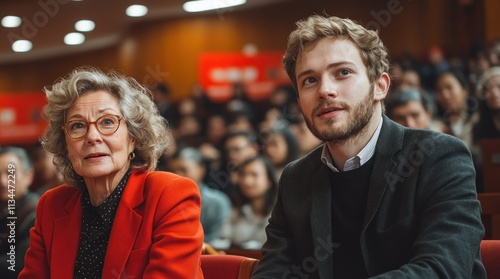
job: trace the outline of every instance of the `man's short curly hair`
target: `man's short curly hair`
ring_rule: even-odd
[[[367,68],[368,78],[372,84],[383,72],[388,72],[389,68],[388,51],[379,37],[377,31],[369,30],[352,20],[335,17],[325,17],[318,15],[313,15],[305,19],[297,22],[297,29],[290,33],[286,50],[283,58],[282,63],[296,90],[298,91],[297,82],[295,74],[296,62],[299,57],[306,46],[323,38],[328,38],[349,39],[358,47],[362,60]]]
[[[101,90],[108,92],[117,98],[121,112],[127,126],[130,138],[135,141],[134,157],[131,162],[132,168],[150,171],[155,169],[159,158],[165,151],[171,140],[171,133],[167,125],[167,121],[160,115],[152,99],[152,94],[149,89],[138,83],[135,79],[127,77],[115,71],[106,73],[94,67],[82,67],[74,70],[65,77],[57,81],[54,85],[44,88],[48,103],[43,112],[44,117],[50,122],[41,140],[44,147],[50,152],[54,153],[54,163],[62,173],[67,183],[73,186],[82,187],[83,178],[74,171],[69,160],[65,134],[62,128],[65,123],[66,115],[69,109],[73,107],[79,97],[84,94]]]

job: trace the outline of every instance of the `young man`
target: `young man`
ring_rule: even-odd
[[[297,23],[298,27],[290,35],[283,63],[297,91],[298,102],[310,130],[326,143],[303,158],[288,165],[281,177],[278,198],[266,230],[268,239],[263,248],[263,256],[254,273],[254,278],[487,278],[481,261],[479,248],[484,232],[480,217],[480,204],[476,198],[474,169],[468,149],[457,139],[443,134],[425,130],[410,130],[396,124],[383,115],[383,101],[390,86],[388,54],[376,32],[367,30],[351,20],[315,15]]]

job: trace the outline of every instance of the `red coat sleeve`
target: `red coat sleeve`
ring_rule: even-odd
[[[149,263],[145,270],[142,278],[171,278],[182,279],[203,278],[200,263],[200,259],[203,242],[203,230],[200,222],[201,200],[198,186],[191,180],[181,177],[176,177],[173,181],[169,182],[170,187],[164,187],[160,194],[153,223],[152,242],[151,250],[149,254]],[[146,182],[156,184],[165,182],[154,180]]]

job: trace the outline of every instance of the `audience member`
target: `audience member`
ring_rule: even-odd
[[[480,243],[484,234],[480,213],[480,204],[476,196],[474,167],[468,150],[458,139],[442,133],[418,129],[409,129],[396,124],[384,115],[382,103],[390,86],[388,54],[376,31],[368,30],[351,20],[314,15],[297,23],[297,29],[290,34],[283,60],[284,66],[298,93],[298,102],[311,131],[326,143],[304,157],[289,164],[282,173],[276,202],[266,230],[267,240],[262,249],[263,254],[253,274],[253,279],[299,277],[306,278],[487,278],[480,256]]]
[[[478,192],[482,192],[484,187],[483,172],[483,152],[481,146],[483,140],[487,139],[500,138],[500,67],[493,67],[485,71],[479,82],[477,90],[477,94],[480,100],[479,107],[479,119],[473,128],[473,140],[472,153],[474,156],[477,173],[477,184]]]
[[[480,107],[479,121],[475,125],[473,130],[474,138],[474,142],[476,143],[485,138],[496,138],[500,137],[500,67],[493,67],[485,71],[479,82],[478,91],[478,96],[481,100]]]
[[[217,173],[225,176],[226,180],[221,181],[219,175],[215,175],[215,177],[209,177],[207,183],[210,187],[218,189],[227,194],[231,201],[233,206],[240,205],[242,198],[238,191],[238,169],[245,160],[255,157],[259,154],[259,148],[255,137],[253,133],[246,131],[238,131],[234,132],[229,132],[224,141],[224,156],[221,167]]]
[[[175,123],[177,118],[176,109],[175,105],[171,102],[171,94],[170,89],[165,83],[159,83],[152,86],[151,90],[153,94],[153,100],[157,107],[159,111],[161,116],[165,118],[169,123]]]
[[[473,107],[478,105],[474,102],[470,102],[469,95],[467,82],[464,76],[460,72],[452,70],[444,71],[438,75],[436,83],[436,98],[438,105],[438,114],[443,122],[446,124],[450,134],[457,137],[465,143],[470,149],[472,142],[472,128],[478,118],[478,114],[474,112],[477,110]]]
[[[421,83],[420,76],[417,70],[411,69],[407,69],[403,71],[400,83],[399,89],[404,89],[411,88],[422,89],[422,85]]]
[[[429,48],[427,52],[427,60],[423,64],[420,69],[420,75],[423,85],[425,89],[429,89],[433,88],[436,82],[438,76],[441,72],[450,70],[450,66],[448,62],[445,57],[444,53],[441,47],[435,45]]]
[[[295,101],[295,94],[293,86],[280,86],[275,89],[271,95],[269,100],[271,107],[279,111],[279,115],[284,119],[289,122],[295,122],[297,117],[300,116],[300,109]]]
[[[425,91],[410,87],[405,88],[407,89],[401,89],[388,95],[387,99],[385,101],[386,115],[394,121],[402,125],[410,128],[425,129],[429,129],[441,132],[447,132],[445,125],[441,122],[433,119],[433,113],[431,107],[431,100]]]
[[[254,128],[255,124],[252,115],[247,114],[244,112],[238,112],[234,111],[236,112],[231,112],[229,116],[228,127],[228,132],[237,132],[239,131],[254,132]]]
[[[30,236],[30,246],[25,257],[25,267],[18,278],[120,278],[124,277],[151,278],[204,278],[200,266],[200,258],[203,242],[203,231],[200,222],[201,200],[198,187],[192,180],[171,173],[154,171],[159,157],[165,150],[170,140],[170,133],[151,98],[151,92],[132,79],[115,72],[106,74],[95,68],[85,67],[76,69],[66,77],[58,80],[53,86],[44,89],[49,103],[44,110],[44,115],[50,122],[42,140],[45,149],[55,154],[54,164],[63,172],[65,184],[48,191],[41,197],[37,207],[37,218]]]
[[[272,164],[276,181],[278,181],[285,166],[292,161],[299,158],[300,152],[300,147],[295,136],[287,127],[287,122],[281,121],[271,129],[263,132],[265,135],[263,140],[264,142],[263,152]]]
[[[221,231],[221,239],[229,240],[230,245],[246,249],[260,249],[266,239],[265,228],[268,223],[272,208],[275,202],[277,190],[277,183],[274,178],[272,167],[269,161],[263,155],[246,160],[240,167],[239,172],[239,188],[244,199],[243,204],[234,208],[230,218]]]
[[[201,120],[197,115],[193,114],[183,115],[179,118],[178,124],[173,130],[173,134],[176,139],[180,145],[190,146],[195,147],[201,144],[203,139],[204,130],[202,125]]]
[[[300,150],[299,157],[303,156],[307,154],[316,148],[324,142],[319,139],[308,129],[307,124],[302,114],[301,116],[297,118],[297,122],[292,124],[290,128],[294,134],[299,144]]]
[[[203,179],[205,177],[206,169],[201,153],[193,147],[187,147],[174,154],[169,163],[168,169],[176,174],[187,177],[195,181],[200,189],[201,199],[202,197],[201,222],[204,233],[204,241],[210,243],[219,236],[222,227],[228,219],[231,212],[231,204],[229,198],[223,193],[218,190],[212,189],[204,184]]]
[[[206,122],[206,126],[204,138],[203,142],[198,146],[198,148],[207,164],[207,175],[221,169],[222,159],[223,161],[224,145],[224,140],[228,132],[227,117],[223,114],[218,112],[209,116]]]
[[[53,162],[54,155],[43,148],[42,144],[38,144],[32,147],[29,151],[30,157],[32,161],[33,165],[34,173],[34,177],[33,182],[30,187],[30,191],[35,192],[40,196],[46,191],[62,184],[63,184],[63,178],[60,172],[56,168]]]
[[[29,245],[29,231],[34,225],[36,216],[35,211],[39,196],[28,191],[29,187],[33,180],[34,173],[33,168],[27,153],[23,148],[6,146],[0,148],[0,202],[1,206],[0,217],[0,268],[3,279],[17,278],[19,273],[24,268],[24,258]]]

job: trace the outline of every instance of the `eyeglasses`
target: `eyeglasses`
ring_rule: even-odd
[[[121,116],[108,114],[100,117],[94,122],[89,122],[81,120],[75,120],[67,122],[62,128],[68,136],[74,139],[79,139],[83,137],[87,134],[90,124],[95,124],[98,131],[103,135],[110,135],[116,132],[120,125],[120,121],[122,120]]]

